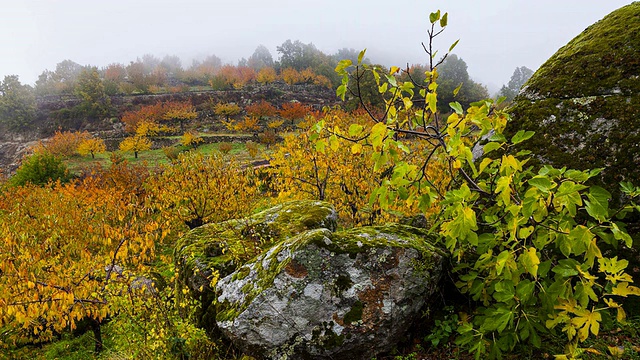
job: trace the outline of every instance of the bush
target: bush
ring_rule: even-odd
[[[219,144],[219,151],[226,155],[227,154],[232,150],[233,146],[231,143],[227,142],[223,142]]]
[[[60,158],[47,153],[37,153],[25,158],[21,166],[17,169],[16,174],[8,180],[11,186],[22,186],[28,183],[39,186],[60,180],[62,182],[67,182],[70,178],[67,168]]]

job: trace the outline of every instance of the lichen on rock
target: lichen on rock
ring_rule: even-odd
[[[423,308],[436,287],[441,275],[444,253],[429,243],[427,231],[407,226],[394,224],[385,226],[358,228],[337,232],[326,229],[315,229],[284,240],[241,268],[245,276],[231,274],[219,281],[217,287],[217,324],[222,333],[243,350],[262,358],[277,359],[309,357],[318,358],[369,358],[394,346]]]
[[[180,278],[179,284],[188,287],[191,296],[199,299],[203,305],[199,315],[199,324],[212,331],[212,319],[217,315],[213,303],[214,298],[213,287],[217,278],[225,276],[240,268],[235,274],[236,279],[241,280],[248,275],[247,268],[242,266],[245,262],[281,240],[311,229],[324,228],[335,230],[337,223],[337,214],[333,206],[325,202],[300,200],[284,203],[260,212],[244,219],[238,219],[217,223],[207,224],[192,230],[179,240],[175,249],[175,257]]]

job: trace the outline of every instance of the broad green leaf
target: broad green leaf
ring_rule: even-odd
[[[495,291],[493,295],[494,299],[499,302],[506,302],[512,299],[515,295],[515,289],[513,283],[510,281],[503,280],[495,284]]]
[[[385,74],[385,76],[390,85],[394,87],[397,87],[397,79],[393,76]]]
[[[349,128],[349,136],[354,137],[358,136],[362,131],[364,127],[358,124],[351,124]]]
[[[535,282],[531,282],[530,280],[526,279],[519,282],[516,287],[516,295],[521,302],[527,302],[534,294],[535,286]]]
[[[450,102],[449,105],[457,114],[461,115],[463,114],[463,110],[462,105],[458,102]]]
[[[551,182],[548,177],[539,175],[527,180],[530,185],[535,187],[546,193],[547,192],[556,186],[556,184]]]
[[[519,130],[512,138],[511,141],[513,144],[517,144],[527,140],[531,138],[535,133],[536,132],[530,131]]]
[[[563,259],[558,261],[558,264],[551,269],[551,271],[563,277],[569,277],[578,275],[579,273],[577,269],[579,264],[576,260],[572,259]]]
[[[483,148],[483,150],[484,154],[488,154],[488,153],[501,147],[501,144],[497,142],[490,142],[486,144],[485,144]]]
[[[608,212],[608,202],[611,197],[611,194],[603,188],[596,186],[592,186],[589,190],[588,196],[589,200],[585,200],[585,207],[590,216],[597,220],[601,222],[607,221],[609,215]]]
[[[582,225],[578,225],[569,232],[569,239],[575,244],[571,247],[573,248],[573,254],[580,255],[586,252],[592,240],[595,236],[588,228]]]
[[[339,142],[337,136],[334,134],[332,134],[329,138],[329,146],[332,151],[337,151],[339,147]]]
[[[436,11],[438,12],[434,12],[430,14],[429,19],[431,24],[433,24],[440,19],[440,10]]]
[[[445,27],[447,26],[448,18],[448,13],[444,13],[441,18],[440,21],[440,25],[441,27]]]

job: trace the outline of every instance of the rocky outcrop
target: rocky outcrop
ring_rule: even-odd
[[[215,336],[223,336],[245,352],[261,359],[348,358],[367,359],[390,350],[402,339],[410,325],[421,316],[437,287],[442,273],[444,252],[430,244],[427,230],[399,224],[337,231],[337,213],[330,204],[319,201],[292,201],[263,211],[248,218],[204,225],[191,231],[177,243],[176,252],[181,283],[189,289],[188,295],[200,301],[202,310],[198,322]]]
[[[180,283],[187,286],[191,295],[202,303],[201,312],[198,316],[200,325],[211,331],[215,330],[215,319],[216,311],[214,303],[215,294],[210,285],[213,279],[224,277],[236,270],[245,262],[282,240],[299,234],[309,230],[321,228],[335,230],[337,218],[336,210],[328,203],[317,201],[293,201],[276,206],[253,215],[247,218],[208,224],[195,228],[178,241],[175,252],[181,279]]]
[[[534,162],[577,169],[604,168],[597,183],[614,193],[615,200],[619,200],[618,183],[622,181],[640,182],[640,95],[640,21],[640,2],[635,2],[615,11],[587,29],[552,56],[530,79],[516,99],[512,108],[513,121],[508,130],[513,133],[520,129],[536,131],[536,135],[521,146],[533,152]]]
[[[338,232],[322,229],[311,230],[285,240],[231,274],[219,281],[216,289],[218,294],[217,324],[222,333],[241,349],[259,358],[271,359],[304,358],[331,359],[369,359],[377,354],[389,351],[402,338],[413,321],[417,319],[435,291],[442,272],[443,253],[428,243],[428,236],[423,230],[403,225],[391,225],[379,227],[367,227]]]

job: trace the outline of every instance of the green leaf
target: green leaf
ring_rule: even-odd
[[[496,260],[496,267],[497,275],[501,274],[507,261],[510,256],[510,254],[507,250],[503,250],[498,256]]]
[[[430,14],[429,19],[431,24],[433,24],[440,19],[440,10],[437,10],[439,11]]]
[[[436,113],[437,109],[437,95],[434,93],[430,92],[427,94],[426,101],[427,101],[429,110],[433,113]]]
[[[450,52],[456,47],[460,40],[459,39],[455,41],[450,47],[448,51]]]
[[[397,87],[397,81],[395,77],[394,76],[385,74],[385,76],[390,85],[394,87]]]
[[[340,75],[342,75],[344,74],[346,70],[345,69],[350,66],[352,65],[352,61],[349,59],[344,59],[339,61],[334,71]]]
[[[448,13],[444,13],[440,20],[440,25],[441,27],[445,27],[447,26],[448,18]]]
[[[547,192],[552,189],[556,186],[556,184],[551,182],[548,177],[539,175],[528,180],[529,185],[530,185],[537,188],[543,192]]]
[[[343,84],[343,85],[338,86],[338,87],[336,90],[336,94],[343,102],[345,99],[347,88],[347,86]]]
[[[462,105],[458,102],[450,102],[449,105],[457,114],[461,115],[463,114],[463,110]]]
[[[349,136],[353,137],[357,136],[362,132],[363,128],[364,127],[358,124],[351,124],[348,131],[349,132]]]
[[[497,142],[490,142],[486,144],[485,144],[483,148],[483,151],[485,155],[492,151],[493,151],[501,147],[501,144]]]
[[[529,139],[536,133],[532,131],[528,131],[520,130],[512,137],[511,141],[513,144],[517,144]]]
[[[528,273],[530,273],[536,279],[538,274],[538,266],[540,263],[539,257],[538,257],[536,248],[530,247],[527,251],[520,256],[521,261]]]
[[[456,95],[457,97],[457,95],[461,89],[463,85],[463,83],[460,83],[453,91],[454,98]]]
[[[579,273],[577,269],[579,264],[576,260],[572,259],[563,259],[559,260],[557,265],[553,267],[551,271],[563,277],[569,277],[578,275]]]
[[[495,286],[495,291],[493,295],[494,299],[499,302],[506,302],[512,299],[515,295],[515,289],[512,282],[504,280],[496,283]]]
[[[520,281],[516,287],[516,295],[521,302],[526,302],[531,298],[534,293],[535,287],[535,283],[527,279]]]
[[[358,64],[361,64],[362,62],[366,52],[366,48],[364,49],[359,53],[357,61],[358,61]]]
[[[611,194],[603,188],[596,186],[592,186],[589,190],[588,196],[589,200],[585,200],[585,207],[590,216],[599,221],[602,222],[607,220],[609,216],[608,207],[608,202],[611,197]]]

